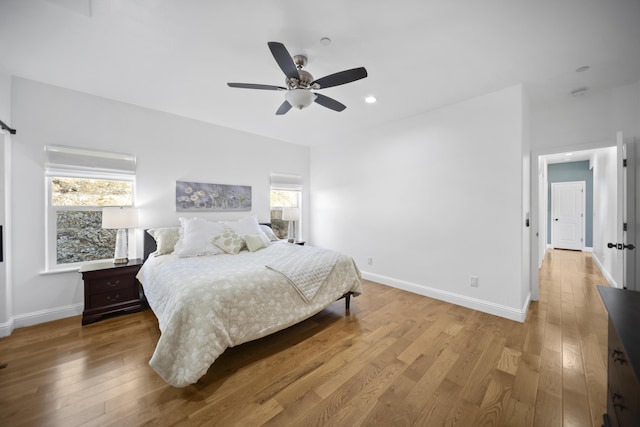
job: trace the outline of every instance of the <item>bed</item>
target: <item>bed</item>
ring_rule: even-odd
[[[321,311],[343,296],[348,311],[350,296],[361,293],[360,273],[352,258],[337,252],[275,240],[257,251],[242,250],[234,254],[227,253],[214,255],[181,257],[173,253],[155,256],[156,240],[145,231],[144,247],[145,261],[137,277],[142,285],[147,302],[157,317],[161,334],[149,364],[166,382],[175,387],[184,387],[197,382],[208,370],[215,360],[228,348],[272,334],[302,321]]]

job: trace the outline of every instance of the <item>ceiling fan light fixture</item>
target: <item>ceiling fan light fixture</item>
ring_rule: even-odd
[[[315,101],[316,95],[312,92],[308,90],[302,89],[295,89],[287,91],[285,98],[293,108],[302,109],[309,106]]]

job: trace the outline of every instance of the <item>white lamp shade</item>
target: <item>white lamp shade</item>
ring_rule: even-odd
[[[317,96],[309,90],[303,89],[294,89],[289,91],[285,94],[285,98],[289,104],[293,107],[300,109],[307,107],[312,104]]]
[[[109,229],[126,229],[138,227],[138,209],[131,207],[104,207],[102,213],[102,228]]]
[[[300,209],[298,208],[284,208],[283,211],[282,216],[282,220],[285,221],[298,221],[300,218]]]

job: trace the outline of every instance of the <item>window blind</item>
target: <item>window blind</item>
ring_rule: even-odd
[[[271,173],[270,176],[271,189],[274,190],[302,191],[303,187],[303,177],[299,175],[288,174],[278,173]]]
[[[47,174],[54,174],[58,171],[72,171],[81,172],[86,171],[95,172],[114,173],[128,175],[134,175],[136,168],[136,157],[132,154],[110,152],[93,150],[82,148],[57,145],[48,145],[44,147],[45,153],[45,167]]]

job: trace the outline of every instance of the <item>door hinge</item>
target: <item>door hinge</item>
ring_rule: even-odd
[[[628,231],[628,227],[626,222],[624,223],[623,224],[623,231]]]
[[[627,159],[623,159],[623,167],[627,167]]]
[[[583,242],[583,239],[581,237],[580,241]]]

